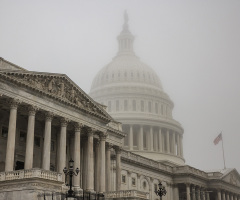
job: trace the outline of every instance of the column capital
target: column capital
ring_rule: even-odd
[[[81,129],[85,126],[81,123],[75,122],[74,125],[75,133],[77,131],[81,131]]]
[[[40,109],[36,106],[30,105],[28,107],[28,112],[29,116],[35,116],[36,112]]]
[[[132,171],[128,170],[127,171],[128,176],[130,176],[132,173]]]
[[[52,121],[52,120],[54,116],[55,115],[51,112],[46,112],[45,115],[45,121]]]
[[[22,103],[21,102],[19,99],[12,99],[10,102],[10,108],[13,109],[17,109],[18,105]]]
[[[114,147],[116,154],[121,154],[122,148],[123,147],[118,146],[114,146]]]
[[[106,143],[106,148],[107,150],[111,150],[113,148],[113,144],[110,143]]]
[[[107,133],[101,132],[100,131],[99,136],[100,141],[106,141],[107,135]]]
[[[62,118],[60,119],[61,127],[66,127],[68,125],[69,119],[65,118]]]

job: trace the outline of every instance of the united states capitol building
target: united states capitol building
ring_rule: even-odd
[[[81,196],[84,190],[91,193],[103,193],[106,199],[127,199],[156,200],[160,198],[155,194],[159,181],[165,186],[167,193],[162,200],[240,200],[240,176],[236,169],[228,169],[208,171],[203,171],[192,167],[185,164],[182,141],[184,134],[184,130],[180,123],[173,118],[172,113],[174,104],[162,87],[160,79],[153,69],[141,61],[136,55],[133,48],[134,38],[128,27],[128,18],[125,13],[123,29],[117,38],[119,47],[117,54],[110,63],[101,69],[93,80],[89,95],[85,92],[65,74],[41,72],[32,72],[1,58],[0,59],[0,200],[61,200],[61,194],[65,194],[68,188],[64,183],[68,181],[63,173],[63,169],[71,158],[74,160],[74,169],[79,168],[81,172],[72,180],[76,196]]]

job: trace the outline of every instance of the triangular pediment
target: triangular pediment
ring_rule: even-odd
[[[90,97],[77,85],[65,74],[54,74],[50,73],[30,72],[31,71],[23,72],[7,72],[5,71],[0,73],[2,76],[2,78],[8,79],[17,84],[35,91],[41,93],[42,95],[46,95],[59,101],[75,107],[80,110],[96,116],[97,117],[103,119],[107,123],[112,120],[112,117],[97,103]]]
[[[222,180],[223,180],[234,185],[240,186],[240,176],[236,169],[231,169],[231,170],[224,174],[223,173]]]

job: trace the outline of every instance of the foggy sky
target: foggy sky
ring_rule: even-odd
[[[184,156],[187,164],[202,170],[221,169],[223,165],[221,143],[215,146],[212,141],[222,131],[223,135],[226,161],[227,168],[236,168],[240,173],[240,88],[240,1],[236,0],[220,1],[191,1],[129,0],[108,1],[74,0],[69,1],[55,0],[48,1],[16,0],[0,0],[0,56],[7,60],[31,71],[40,71],[66,74],[86,92],[90,92],[91,82],[99,70],[111,61],[116,54],[118,46],[116,38],[122,29],[123,21],[123,13],[126,8],[129,15],[129,29],[135,37],[134,48],[136,53],[143,61],[153,68],[160,78],[165,91],[170,97],[175,105],[173,113],[173,117],[182,124],[184,131]]]

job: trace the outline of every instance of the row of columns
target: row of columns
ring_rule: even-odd
[[[95,181],[96,182],[99,180],[98,192],[106,192],[106,186],[105,182],[107,182],[108,187],[107,190],[110,191],[110,175],[111,153],[111,145],[109,145],[106,151],[106,133],[103,133],[88,127],[87,129],[85,126],[86,137],[87,141],[85,147],[83,162],[84,166],[85,165],[83,173],[83,185],[85,190],[92,192],[94,191],[94,163],[93,139],[94,133],[99,134],[100,141],[99,150],[97,151],[99,155],[98,159],[99,163],[98,167],[99,169],[99,176]],[[20,102],[16,100],[13,100],[10,105],[10,111],[8,131],[7,145],[6,152],[5,171],[14,171],[14,166],[15,142],[16,136],[17,109]],[[37,108],[33,106],[28,106],[28,119],[27,134],[25,158],[25,162],[24,169],[31,169],[33,165],[34,138],[35,116]],[[50,170],[51,137],[51,131],[52,121],[54,114],[46,111],[45,120],[44,141],[43,148],[42,165],[42,169],[46,170]],[[67,126],[69,121],[65,118],[61,118],[61,124],[59,140],[58,157],[58,172],[63,174],[63,169],[66,163],[66,154],[67,132]],[[73,150],[74,168],[80,168],[81,142],[81,132],[83,125],[74,121],[74,144]],[[121,148],[115,145],[116,159],[116,189],[120,191],[121,185]],[[74,187],[80,188],[80,176],[76,176],[74,179]]]
[[[193,185],[191,186],[188,182],[186,185],[186,192],[187,200],[210,200],[209,192],[204,188],[197,186]]]
[[[163,133],[163,128],[158,128],[157,132],[154,133],[153,130],[154,129],[152,126],[148,127],[148,131],[146,132],[147,136],[147,149],[150,151],[154,151],[162,153],[167,153],[183,157],[182,139],[182,135],[176,132],[168,130],[167,128]],[[143,132],[144,126],[140,125],[138,130],[134,130],[134,125],[129,125],[128,142],[128,146],[130,151],[135,149],[134,148],[133,141],[137,139],[137,149],[141,151],[145,150],[144,149],[144,143],[143,145],[144,137],[144,130]],[[137,137],[139,138],[134,138],[134,132],[137,132]],[[125,127],[128,125],[124,125]]]
[[[210,195],[209,191],[205,190],[207,189],[199,186],[192,185],[188,183],[184,185],[186,185],[186,199],[189,200],[210,200]],[[222,190],[217,190],[217,192],[216,196],[217,200],[240,200],[240,196],[236,194]],[[174,192],[177,193],[178,193],[178,191]],[[177,188],[174,189],[177,190]]]
[[[218,189],[217,192],[217,200],[240,200],[240,196],[237,194],[232,193],[227,191]]]

